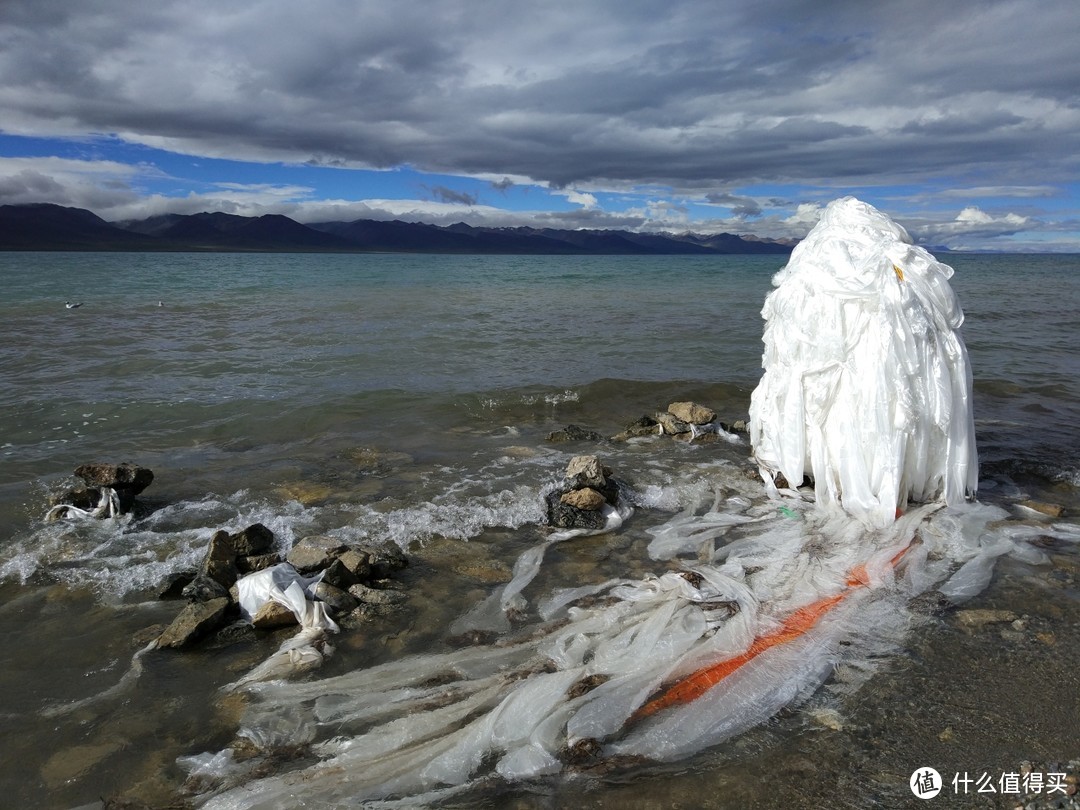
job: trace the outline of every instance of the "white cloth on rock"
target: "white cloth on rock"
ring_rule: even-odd
[[[942,498],[951,506],[974,496],[977,485],[977,462],[972,405],[972,379],[965,345],[959,331],[964,315],[948,282],[954,271],[912,242],[905,229],[869,205],[848,196],[828,204],[819,222],[794,250],[788,263],[772,280],[776,288],[764,301],[764,374],[751,399],[750,429],[755,458],[769,485],[779,472],[795,487],[809,474],[819,503],[840,503],[847,512],[873,526],[886,526],[909,501],[924,502]]]

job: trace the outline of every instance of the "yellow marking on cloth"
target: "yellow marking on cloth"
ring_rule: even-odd
[[[894,264],[893,268],[899,280],[902,282],[904,281],[904,275],[902,270],[898,266]]]

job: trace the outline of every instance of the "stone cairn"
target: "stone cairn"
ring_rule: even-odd
[[[575,456],[568,464],[564,478],[560,485],[546,495],[547,517],[550,526],[561,529],[576,529],[599,530],[605,526],[607,519],[605,507],[616,507],[618,502],[620,482],[612,476],[612,471],[602,465],[599,458],[594,455]]]
[[[181,597],[189,601],[174,620],[158,637],[158,648],[183,648],[219,629],[230,619],[239,616],[237,581],[242,576],[285,562],[305,576],[323,575],[314,592],[315,597],[325,603],[339,622],[359,621],[403,601],[407,597],[386,578],[407,565],[407,558],[395,548],[378,548],[342,543],[340,539],[319,535],[303,538],[284,555],[274,552],[275,540],[273,533],[260,522],[235,533],[219,530],[211,538],[206,554],[199,571],[173,575],[159,593],[162,598]],[[270,601],[262,607],[251,620],[255,630],[274,629],[298,624],[292,610]]]

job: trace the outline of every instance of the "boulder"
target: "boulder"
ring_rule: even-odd
[[[256,523],[230,536],[234,550],[235,555],[246,556],[255,556],[269,553],[274,544],[274,533],[261,523]]]
[[[324,569],[335,559],[337,555],[347,549],[340,539],[322,535],[313,535],[300,539],[286,554],[286,561],[293,565],[298,571],[305,574]]]
[[[282,555],[275,553],[267,554],[247,556],[238,556],[236,559],[236,565],[239,573],[244,575],[263,570],[277,564],[281,563],[284,559]]]
[[[223,586],[226,591],[236,582],[238,575],[237,567],[235,563],[236,553],[232,538],[225,530],[219,530],[212,536],[200,570],[200,575],[215,580]]]
[[[356,551],[367,554],[370,561],[370,579],[385,579],[395,572],[408,567],[408,560],[404,553],[394,544],[390,543],[381,547],[360,546],[355,547]]]
[[[323,581],[338,588],[345,589],[354,584],[358,583],[360,579],[342,563],[341,558],[335,558],[323,571]]]
[[[574,424],[569,424],[564,428],[550,433],[547,437],[548,442],[558,443],[574,441],[601,441],[604,436],[594,431],[588,430]]]
[[[350,547],[337,558],[341,565],[352,574],[357,582],[367,580],[371,575],[372,555],[366,551],[358,548]]]
[[[694,425],[703,425],[711,423],[716,420],[716,413],[710,409],[693,402],[672,402],[668,407],[668,413],[682,421]]]
[[[134,504],[135,497],[143,491],[153,481],[154,473],[147,468],[128,463],[119,464],[89,463],[81,465],[74,470],[74,474],[85,482],[88,488],[110,488],[115,491],[121,514],[129,513]],[[100,492],[97,500],[94,504],[95,507],[100,500]]]
[[[603,468],[598,457],[594,455],[584,455],[572,458],[567,467],[565,477],[568,488],[575,489],[586,487],[602,490],[607,484]]]
[[[217,598],[204,602],[192,602],[188,604],[158,638],[158,648],[179,648],[187,645],[220,626],[224,621],[230,603],[228,598]]]
[[[152,483],[154,476],[153,472],[147,468],[129,463],[116,464],[96,463],[81,464],[73,473],[78,477],[83,479],[89,487],[108,487],[118,490],[128,490],[134,498]]]
[[[323,580],[316,584],[314,591],[315,597],[329,606],[335,614],[344,615],[354,610],[358,605],[358,600],[348,592]]]
[[[183,590],[197,577],[198,572],[189,570],[170,574],[163,579],[159,587],[158,594],[158,598],[164,600],[175,599],[179,599],[183,597]]]
[[[573,490],[562,495],[560,498],[561,503],[585,511],[594,511],[602,509],[607,502],[605,496],[594,488],[586,487],[581,489]]]
[[[631,438],[656,435],[658,431],[657,427],[658,423],[655,419],[647,415],[643,416],[627,425],[622,432],[612,437],[613,441],[625,441]]]

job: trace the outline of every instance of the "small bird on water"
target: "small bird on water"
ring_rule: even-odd
[[[82,306],[82,302],[74,303],[69,301],[64,304],[67,309],[74,309]]]

